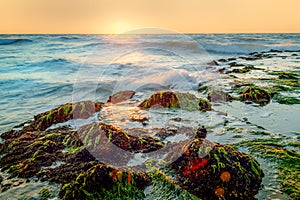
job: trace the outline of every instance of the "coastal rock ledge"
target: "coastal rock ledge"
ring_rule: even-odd
[[[87,101],[71,104],[66,104],[44,113],[37,115],[31,123],[20,125],[19,129],[13,129],[1,135],[3,141],[0,145],[0,165],[1,171],[8,173],[10,178],[25,178],[28,182],[33,181],[32,176],[42,181],[47,181],[60,184],[61,188],[59,194],[60,199],[144,199],[146,195],[146,190],[152,187],[153,193],[158,185],[175,191],[179,191],[178,195],[186,193],[189,199],[253,199],[258,192],[264,175],[258,162],[248,155],[239,152],[232,147],[211,142],[203,138],[195,138],[190,141],[181,141],[171,147],[166,154],[163,160],[149,160],[135,167],[126,166],[127,162],[137,154],[150,153],[154,155],[156,151],[163,150],[168,145],[150,135],[132,136],[124,130],[102,122],[95,122],[82,126],[77,131],[68,126],[62,126],[51,129],[52,125],[60,123],[76,118],[86,118],[96,112],[100,111],[105,103]],[[206,101],[187,93],[154,93],[150,98],[140,103],[139,108],[148,109],[151,105],[158,104],[165,108],[181,108],[189,110],[210,110],[210,104]],[[114,155],[114,148],[121,149],[124,153],[120,155]],[[111,157],[120,163],[109,163]],[[106,160],[100,160],[97,156],[102,155]],[[6,190],[14,185],[6,186]]]

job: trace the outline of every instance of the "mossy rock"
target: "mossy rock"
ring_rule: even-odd
[[[154,108],[180,108],[180,109],[192,111],[193,110],[199,110],[206,111],[211,110],[211,105],[208,101],[204,99],[198,98],[194,95],[189,93],[184,93],[168,91],[162,91],[152,94],[150,97],[139,104],[138,107],[145,109]]]
[[[240,93],[240,100],[246,102],[254,102],[260,104],[261,106],[265,105],[269,103],[272,97],[272,96],[271,92],[268,91],[257,87],[255,86],[251,87],[247,87],[241,90]]]
[[[276,71],[268,73],[271,75],[277,75],[279,79],[298,79],[299,74],[292,72],[291,72]]]
[[[128,134],[123,130],[115,127],[111,125],[106,124],[102,122],[98,123],[95,122],[81,127],[77,132],[79,137],[83,143],[86,148],[101,162],[115,164],[120,166],[126,164],[132,157],[134,153],[147,153],[158,150],[163,148],[164,144],[157,139],[149,136],[141,137],[132,136]]]
[[[256,194],[258,193],[264,174],[260,167],[260,164],[253,158],[248,155],[236,151],[233,147],[220,145],[220,144],[210,142],[204,139],[195,139],[189,146],[184,149],[185,153],[169,166],[176,171],[176,183],[181,187],[200,198],[205,199],[253,199]]]
[[[37,115],[34,117],[34,121],[29,125],[34,129],[32,130],[45,130],[49,127],[54,124],[65,122],[71,119],[78,119],[80,118],[85,119],[89,117],[95,113],[95,112],[99,112],[103,105],[103,103],[99,102],[86,101],[82,101],[82,102],[73,103],[69,103],[62,105],[57,108],[51,110]]]
[[[43,187],[45,188],[43,188],[39,191],[39,195],[41,200],[48,200],[51,196],[51,191],[47,188]]]
[[[214,90],[210,91],[207,97],[207,99],[211,102],[222,102],[231,101],[233,98],[227,93],[220,90]]]
[[[82,199],[92,200],[93,199],[142,199],[144,195],[142,190],[151,183],[151,180],[147,174],[141,171],[135,170],[128,167],[126,168],[117,168],[101,164],[98,164],[91,168],[86,172],[79,175],[74,182],[64,185],[61,190],[59,194],[60,198],[65,200]]]
[[[242,68],[237,68],[232,70],[233,73],[245,73],[249,72],[253,69],[257,69],[253,66],[246,66]]]
[[[122,102],[130,99],[134,96],[135,92],[130,90],[125,90],[127,91],[121,91],[116,93],[109,97],[108,101],[106,102],[114,104]]]
[[[2,147],[1,152],[0,165],[1,171],[5,171],[9,173],[11,177],[31,178],[35,176],[41,179],[41,180],[53,182],[61,184],[72,180],[76,178],[77,174],[92,166],[91,161],[96,160],[87,150],[83,148],[83,143],[78,138],[76,131],[72,131],[69,127],[64,126],[55,129],[44,131],[32,131],[34,132],[19,130],[20,133],[12,135],[13,136],[6,135],[4,143],[0,143]],[[77,148],[78,152],[63,152],[64,150],[71,148]],[[61,163],[60,166],[48,168],[49,166]]]
[[[261,139],[247,140],[234,144],[235,147],[247,148],[252,154],[263,159],[267,162],[272,163],[277,163],[278,169],[279,177],[283,191],[290,196],[291,199],[298,199],[300,195],[300,170],[299,166],[300,160],[300,156],[299,152],[285,148],[288,146],[294,146],[296,147],[300,144],[296,143],[286,143],[283,138],[269,138],[267,139]]]

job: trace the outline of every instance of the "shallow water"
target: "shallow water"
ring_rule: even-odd
[[[267,51],[271,49],[284,50],[300,50],[300,34],[238,34],[230,35],[194,34],[190,35],[170,34],[168,35],[0,35],[0,131],[3,132],[22,122],[31,119],[37,114],[67,102],[74,102],[89,99],[89,100],[106,102],[109,96],[121,90],[133,90],[138,91],[131,101],[115,106],[106,107],[87,120],[81,120],[66,122],[76,128],[93,121],[103,121],[126,129],[131,128],[143,128],[147,129],[185,126],[196,129],[199,124],[207,126],[209,132],[206,139],[223,144],[231,144],[244,140],[284,135],[286,142],[299,142],[294,133],[299,133],[300,104],[286,105],[278,103],[272,100],[269,104],[263,107],[253,104],[245,104],[237,101],[213,104],[214,111],[205,113],[180,110],[156,110],[142,111],[135,107],[139,102],[148,97],[155,91],[168,90],[190,92],[197,96],[206,98],[206,94],[197,92],[198,84],[226,90],[230,89],[233,79],[225,74],[215,73],[222,67],[229,68],[228,63],[222,63],[218,66],[210,66],[206,63],[222,58],[245,56],[254,51]],[[251,61],[239,59],[235,62],[253,65],[264,70],[254,70],[245,74],[234,74],[241,82],[250,82],[260,86],[268,86],[274,84],[260,79],[274,77],[268,72],[279,71],[290,71],[300,73],[300,53],[281,52],[272,57]],[[266,175],[263,181],[264,186],[256,197],[260,199],[286,199],[286,195],[282,193],[279,181],[275,174],[267,169],[273,167],[276,171],[276,166],[270,166],[267,162],[260,160]],[[146,125],[129,120],[132,115],[144,116],[150,119]],[[299,90],[287,91],[287,95],[293,96],[299,99]],[[135,165],[139,163],[139,154],[131,161],[128,165]],[[269,135],[257,135],[254,131],[263,131],[270,133]],[[177,141],[182,138],[170,137],[166,141]],[[22,195],[23,190],[16,190],[18,195]],[[33,190],[30,186],[26,187],[28,191]],[[294,148],[298,153],[300,148]]]

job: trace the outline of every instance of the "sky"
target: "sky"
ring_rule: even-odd
[[[94,0],[0,0],[0,33],[60,33],[65,34],[72,33],[93,34],[122,33],[136,29],[140,29],[146,27],[153,27],[170,30],[182,33],[300,33],[300,0],[204,0]]]

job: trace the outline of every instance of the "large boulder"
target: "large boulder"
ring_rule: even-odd
[[[176,171],[176,183],[181,187],[193,194],[203,199],[217,199],[221,198],[228,199],[252,199],[258,192],[264,174],[260,167],[259,163],[253,158],[248,155],[243,154],[239,152],[232,147],[210,142],[205,139],[196,139],[184,149],[185,153],[179,157],[176,161],[170,164],[170,167]],[[175,156],[176,152],[174,152],[167,156],[167,160]]]
[[[154,108],[179,108],[185,110],[199,110],[206,111],[211,110],[211,105],[207,100],[199,98],[194,95],[189,93],[185,93],[168,91],[160,91],[162,92],[157,92],[151,95],[150,97],[139,104],[138,107],[145,109]]]

